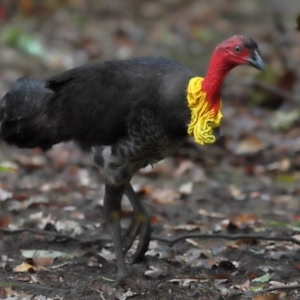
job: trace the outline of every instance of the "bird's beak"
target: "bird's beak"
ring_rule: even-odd
[[[263,72],[265,72],[265,65],[260,55],[257,50],[254,50],[252,53],[251,58],[249,58],[246,60],[248,64],[257,69]]]

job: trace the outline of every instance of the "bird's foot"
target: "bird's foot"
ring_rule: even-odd
[[[133,256],[132,264],[142,261],[144,257],[145,252],[147,251],[148,247],[151,237],[151,227],[150,220],[147,214],[143,214],[135,214],[123,238],[124,244],[124,253],[127,253],[134,241],[137,236],[139,237],[139,240],[137,248]]]
[[[135,267],[128,268],[125,272],[119,272],[117,276],[116,282],[114,283],[114,287],[118,288],[121,287],[127,287],[134,288],[140,290],[141,288],[142,281],[143,277],[143,273],[144,273],[141,267],[139,267],[135,266]]]

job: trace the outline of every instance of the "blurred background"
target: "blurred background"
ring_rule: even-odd
[[[300,2],[296,0],[211,0],[207,1],[185,0],[144,1],[138,0],[21,0],[17,1],[1,0],[0,8],[0,96],[4,95],[14,81],[19,77],[26,75],[39,78],[46,78],[60,72],[94,60],[124,59],[138,56],[155,55],[172,58],[184,64],[200,75],[204,76],[213,49],[221,41],[234,34],[250,35],[258,44],[267,67],[265,74],[245,66],[236,68],[227,77],[222,91],[224,118],[221,128],[222,137],[216,144],[208,147],[199,147],[189,140],[175,156],[150,169],[142,170],[135,180],[141,186],[172,188],[176,193],[170,195],[171,199],[189,196],[193,199],[208,199],[213,208],[232,212],[242,207],[223,201],[258,199],[259,202],[244,202],[243,207],[253,210],[257,203],[267,206],[266,214],[275,209],[276,213],[286,206],[291,208],[290,213],[286,210],[284,216],[285,220],[300,220],[300,213],[298,209],[300,172],[300,110],[299,106],[300,34],[296,29],[296,19],[300,11]],[[97,197],[92,188],[101,185],[101,179],[90,161],[89,157],[71,144],[58,145],[44,155],[39,149],[21,150],[2,145],[0,151],[2,200],[24,198],[39,195],[50,199],[60,197],[52,192],[71,192],[70,198]],[[151,197],[163,199],[168,198],[159,194],[155,196],[147,190]],[[176,187],[190,183],[181,190]],[[4,208],[10,207],[6,202]]]

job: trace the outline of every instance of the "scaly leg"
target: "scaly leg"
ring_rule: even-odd
[[[118,277],[117,284],[119,284],[129,275],[129,271],[125,261],[125,257],[123,251],[123,246],[121,230],[120,222],[121,214],[121,201],[125,186],[116,186],[106,183],[105,187],[104,206],[104,213],[108,223],[111,233],[115,251],[117,263],[118,271]]]
[[[145,252],[147,251],[148,247],[151,237],[151,227],[150,220],[148,214],[146,210],[138,198],[132,187],[130,183],[125,187],[125,194],[128,198],[133,208],[134,215],[130,224],[124,236],[124,254],[128,251],[136,237],[139,235],[139,242],[131,263],[136,263],[141,261],[144,257]]]

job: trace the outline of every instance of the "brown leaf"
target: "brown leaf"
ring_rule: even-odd
[[[279,295],[278,295],[271,293],[265,293],[267,294],[259,295],[256,296],[252,299],[255,300],[279,300]]]
[[[36,272],[36,267],[30,264],[24,262],[20,264],[13,268],[13,272],[19,273],[22,272],[27,272],[32,273]]]
[[[198,209],[198,214],[205,216],[211,217],[214,218],[224,218],[225,216],[225,214],[221,213],[213,212],[209,212],[204,209],[200,209],[199,211]]]
[[[0,227],[2,227],[7,228],[10,220],[10,216],[8,215],[7,215],[1,219],[0,220]]]
[[[246,194],[239,188],[235,185],[234,184],[230,184],[229,186],[229,190],[231,195],[234,200],[236,200],[241,201],[246,199]]]
[[[265,144],[264,143],[260,138],[254,136],[250,136],[243,139],[242,139],[235,150],[235,154],[238,155],[250,155],[257,154],[257,153],[265,148]]]
[[[250,214],[244,213],[246,214],[239,214],[235,219],[233,222],[238,226],[245,225],[252,225],[258,222],[259,220],[259,219],[256,215],[252,214],[248,213]]]
[[[34,266],[40,267],[44,267],[51,266],[53,264],[54,258],[45,257],[42,257],[38,258],[33,258],[33,262]]]
[[[162,204],[174,204],[177,202],[175,201],[179,199],[179,193],[173,189],[168,189],[164,188],[166,189],[154,189],[151,194],[150,196],[155,203]]]
[[[173,177],[176,178],[181,177],[186,171],[194,168],[195,166],[195,164],[190,160],[185,160],[181,161],[178,167],[173,174]]]
[[[31,279],[31,277],[27,275],[26,276],[22,275],[23,276],[18,276],[18,281],[27,282],[29,282]]]
[[[237,289],[244,291],[246,291],[250,289],[250,280],[246,280],[245,282],[240,285],[235,285],[234,287]]]

